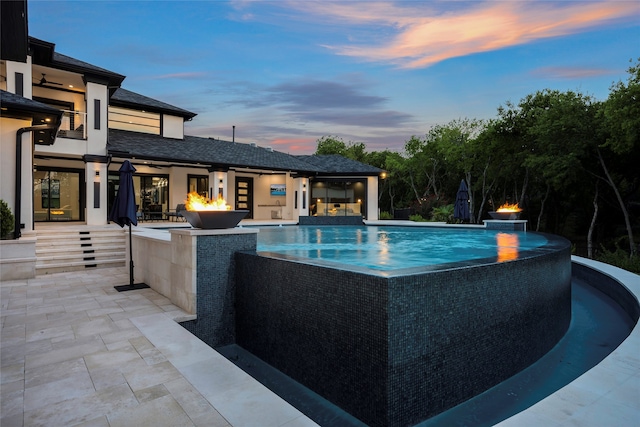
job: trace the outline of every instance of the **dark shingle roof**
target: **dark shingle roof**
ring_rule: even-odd
[[[124,80],[125,76],[119,74],[111,71],[88,63],[53,51],[53,62],[60,64],[64,64],[70,68],[79,70],[88,71],[95,73],[107,75],[117,78],[119,77]]]
[[[325,155],[295,156],[254,145],[186,135],[183,139],[170,139],[157,135],[110,129],[107,149],[109,153],[120,157],[162,161],[172,163],[190,163],[223,168],[231,167],[295,172],[312,175],[343,174],[357,176],[371,176],[380,174],[383,170],[337,155]]]
[[[41,65],[93,77],[97,77],[101,80],[105,80],[106,84],[110,87],[119,87],[122,82],[125,78],[125,76],[71,57],[55,52],[55,44],[29,36],[29,47],[32,58],[34,64]]]
[[[150,98],[122,88],[118,88],[111,97],[110,101],[110,105],[134,108],[163,113],[168,113],[189,119],[193,118],[196,114],[178,107]]]
[[[339,155],[335,154],[333,155],[305,155],[295,156],[322,169],[324,173],[337,174],[377,175],[384,171],[376,167],[353,160]]]
[[[50,106],[16,94],[2,90],[0,90],[0,106],[10,112],[35,113],[51,115],[58,117],[62,116],[62,111]]]
[[[246,144],[193,136],[186,136],[182,139],[172,139],[154,135],[120,130],[110,129],[107,149],[110,154],[126,157],[134,157],[142,159],[182,163],[195,163],[207,165],[214,167],[234,167],[286,171],[294,171],[304,173],[321,173],[322,169],[297,157],[284,153]]]

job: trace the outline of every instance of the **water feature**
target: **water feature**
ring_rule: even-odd
[[[567,330],[571,316],[571,267],[569,242],[556,236],[475,229],[444,229],[400,227],[310,227],[262,229],[258,235],[257,253],[236,253],[236,344],[371,426],[404,426],[418,423],[483,392],[530,365],[556,345]]]

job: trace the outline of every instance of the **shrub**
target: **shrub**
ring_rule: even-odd
[[[412,215],[408,218],[412,221],[417,222],[426,222],[426,218],[425,220],[420,214],[414,214],[416,215]]]
[[[607,263],[631,272],[638,274],[640,274],[640,255],[635,255],[631,257],[627,251],[618,247],[612,252],[602,247],[602,253],[596,256],[596,259],[601,262]]]
[[[14,227],[14,217],[8,205],[4,200],[0,199],[0,238],[3,239],[9,238],[9,234],[13,231]]]
[[[379,219],[382,220],[388,220],[393,219],[393,217],[389,212],[383,211],[381,213],[380,211]]]
[[[449,223],[454,221],[453,215],[454,215],[454,204],[442,205],[444,206],[434,207],[432,210],[432,220],[438,222],[449,222]]]

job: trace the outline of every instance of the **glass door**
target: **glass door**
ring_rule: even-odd
[[[168,175],[142,175],[133,177],[134,185],[137,197],[137,203],[141,209],[145,220],[160,220],[164,219],[164,212],[169,211],[168,199],[169,201]]]
[[[248,210],[249,212],[244,219],[253,219],[253,178],[243,177],[236,177],[236,190],[235,194],[236,198],[235,207],[236,210]]]
[[[34,221],[39,222],[78,221],[83,220],[84,206],[84,199],[81,185],[84,181],[84,171],[47,170],[39,168],[34,174]]]
[[[204,175],[188,175],[188,193],[197,192],[201,196],[207,198],[211,198],[209,193],[208,176]],[[186,195],[184,197],[186,200]]]

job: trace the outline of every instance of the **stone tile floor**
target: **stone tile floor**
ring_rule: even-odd
[[[28,280],[3,282],[0,288],[1,314],[0,357],[1,361],[0,402],[0,426],[155,426],[311,426],[315,424],[186,331],[175,321],[189,316],[166,298],[150,289],[118,293],[112,286],[129,283],[128,268],[109,268],[89,271],[47,275]]]

